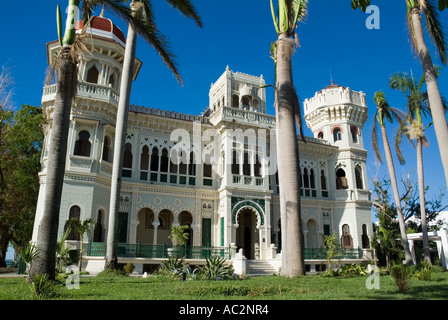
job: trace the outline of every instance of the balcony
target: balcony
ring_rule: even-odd
[[[82,98],[92,99],[98,101],[102,101],[113,105],[118,107],[119,94],[116,90],[111,87],[97,84],[82,82],[77,83],[77,97]],[[56,84],[53,85],[45,86],[43,92],[42,102],[50,101],[55,99],[56,95]]]
[[[252,124],[264,127],[269,127],[275,126],[275,116],[273,116],[262,113],[241,109],[223,106],[214,112],[210,117],[210,121],[215,124],[221,121],[236,121],[241,123]]]
[[[248,186],[264,186],[264,178],[260,177],[256,177],[239,175],[232,175],[232,180],[233,184],[243,185]]]

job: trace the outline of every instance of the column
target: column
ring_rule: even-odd
[[[161,224],[158,222],[153,222],[153,224],[152,224],[154,228],[153,241],[153,245],[156,245],[157,244],[158,234],[158,226]]]

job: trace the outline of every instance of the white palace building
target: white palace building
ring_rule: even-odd
[[[268,263],[279,270],[281,243],[279,189],[275,166],[275,116],[267,114],[264,78],[231,71],[228,67],[209,90],[209,106],[202,115],[192,115],[160,109],[130,105],[122,174],[119,221],[119,263],[134,262],[139,273],[166,258],[164,250],[172,244],[169,238],[171,226],[188,224],[190,237],[186,249],[186,257],[199,263],[207,255],[218,254],[235,262],[237,258]],[[345,258],[355,260],[370,259],[370,240],[372,233],[371,205],[366,168],[367,153],[363,145],[363,126],[367,118],[366,94],[332,84],[304,101],[304,119],[314,135],[303,140],[298,138],[301,174],[301,202],[306,261],[311,271],[326,258],[322,253],[323,235],[337,234],[344,249]],[[94,17],[88,30],[93,36],[88,42],[91,53],[85,54],[80,63],[76,98],[72,106],[65,176],[59,222],[59,234],[63,234],[66,221],[70,218],[84,219],[93,218],[96,222],[93,232],[84,241],[85,269],[98,272],[104,265],[105,243],[107,236],[111,178],[119,88],[126,39],[121,31],[108,18]],[[34,242],[43,212],[43,198],[45,193],[48,149],[50,139],[56,85],[44,86],[42,106],[46,120],[39,198],[33,234]],[[59,47],[58,40],[47,44],[49,64],[54,60]],[[135,74],[136,79],[142,63],[137,59]],[[79,243],[73,234],[70,242],[76,247]]]

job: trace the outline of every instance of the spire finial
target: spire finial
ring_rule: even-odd
[[[102,6],[102,12],[101,10],[100,17],[103,18],[104,18],[105,9],[105,5]]]

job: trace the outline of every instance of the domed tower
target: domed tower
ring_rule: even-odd
[[[63,198],[61,202],[59,232],[63,230],[65,222],[70,218],[76,217],[80,219],[93,218],[100,226],[105,224],[105,216],[108,211],[110,181],[112,169],[113,150],[115,133],[115,125],[118,105],[121,76],[125,51],[126,39],[122,31],[108,19],[101,16],[95,16],[90,20],[90,24],[85,29],[83,21],[77,22],[77,37],[81,37],[86,50],[78,53],[78,71],[76,95],[72,104],[69,129]],[[37,235],[36,229],[42,214],[44,197],[48,154],[56,94],[56,84],[45,85],[43,90],[42,103],[43,112],[46,118],[46,124],[44,129],[45,137],[41,163],[42,167],[40,175],[41,183],[39,199],[37,206],[35,227],[33,238]],[[49,65],[53,65],[60,49],[60,42],[56,40],[47,44],[47,55]],[[142,63],[136,58],[134,80],[137,76]],[[96,231],[99,238],[104,238],[100,231]]]
[[[370,211],[371,205],[366,166],[367,152],[364,148],[363,141],[363,128],[368,116],[368,111],[365,94],[361,91],[357,92],[347,87],[332,84],[316,93],[313,97],[304,101],[304,117],[307,125],[313,133],[314,138],[325,140],[330,145],[336,147],[328,162],[328,173],[331,196],[338,204],[334,209],[334,220],[337,225],[337,229],[341,237],[341,243],[344,248],[361,247],[368,248],[367,236],[371,233]]]

